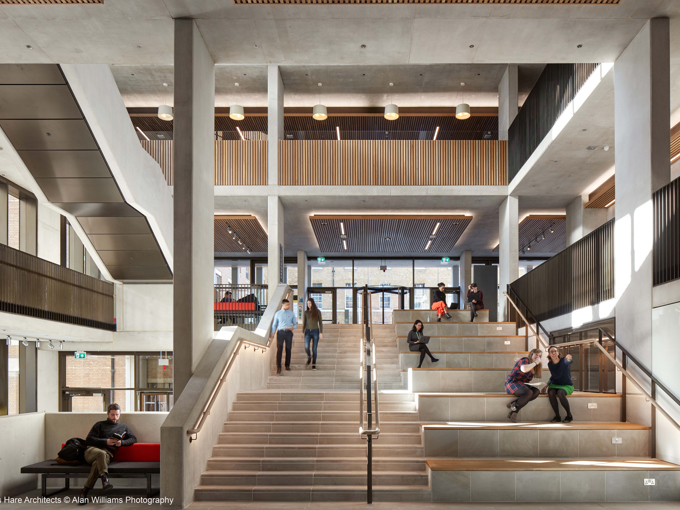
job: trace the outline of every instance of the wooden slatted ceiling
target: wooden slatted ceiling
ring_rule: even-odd
[[[532,243],[531,250],[526,250],[525,255],[530,255],[535,253],[548,254],[562,252],[566,247],[566,217],[563,215],[528,215],[518,226],[519,242],[518,246],[520,250],[524,247],[538,236],[539,240],[539,244]],[[541,239],[541,232],[545,231],[546,240]],[[548,232],[551,225],[553,226],[553,233]],[[493,251],[497,252],[499,248],[498,244]]]
[[[589,195],[589,199],[585,206],[587,208],[605,208],[615,200],[615,176],[611,176],[610,178],[597,188],[594,192]]]
[[[361,4],[451,4],[464,5],[483,4],[506,5],[618,5],[621,0],[234,0],[234,4],[263,5],[294,4],[305,5],[343,4],[346,5],[352,4],[356,5]]]
[[[346,139],[386,139],[386,132],[389,139],[418,139],[425,134],[431,140],[437,127],[441,128],[438,135],[438,140],[461,139],[471,140],[496,139],[498,134],[498,119],[497,115],[483,116],[474,116],[465,121],[459,120],[452,116],[402,116],[396,121],[388,121],[381,116],[331,116],[325,121],[316,121],[309,115],[284,116],[284,131],[295,139],[336,139],[336,126],[340,128],[341,136]],[[268,133],[267,117],[249,115],[242,121],[235,121],[226,116],[215,116],[215,129],[224,139],[241,140],[236,129],[237,125],[243,133]],[[134,126],[145,132],[173,132],[173,122],[164,121],[153,115],[144,116],[132,115],[131,119]]]
[[[214,251],[217,253],[247,253],[237,241],[233,239],[233,234],[236,233],[237,237],[241,239],[250,250],[255,253],[266,253],[268,250],[268,237],[266,233],[259,222],[256,217],[245,215],[223,215],[214,217]],[[228,231],[229,227],[233,230],[231,235]]]
[[[472,216],[454,215],[425,216],[393,215],[380,216],[334,215],[313,215],[310,219],[321,253],[450,253],[461,236],[472,220]],[[428,250],[425,249],[438,222],[440,226]],[[340,223],[343,223],[347,244],[347,251],[343,246]]]
[[[507,141],[341,141],[279,141],[279,184],[284,185],[366,185],[429,186],[450,185],[507,185]]]

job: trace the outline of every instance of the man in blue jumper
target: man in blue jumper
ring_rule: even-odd
[[[293,335],[293,330],[297,328],[297,319],[293,311],[290,310],[290,303],[286,298],[282,302],[282,309],[276,313],[273,321],[271,337],[273,339],[275,332],[277,336],[277,374],[281,375],[281,366],[283,346],[285,341],[286,352],[285,369],[290,372],[290,366]]]

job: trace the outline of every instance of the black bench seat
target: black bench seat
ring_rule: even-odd
[[[54,460],[47,460],[30,465],[21,468],[21,473],[28,474],[40,474],[42,478],[42,496],[47,498],[47,478],[65,478],[65,483],[64,487],[50,494],[51,495],[70,489],[70,478],[81,478],[85,475],[89,474],[91,470],[91,465],[84,463],[75,465],[58,463]],[[147,482],[147,496],[150,497],[160,492],[159,489],[152,489],[151,484],[151,477],[155,474],[160,474],[160,462],[146,461],[112,461],[109,465],[109,478],[146,478]]]

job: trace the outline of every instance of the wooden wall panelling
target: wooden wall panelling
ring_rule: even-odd
[[[159,165],[168,185],[173,186],[173,140],[153,140],[149,141],[145,140],[140,140],[140,142],[144,148]]]
[[[385,141],[363,140],[321,141],[294,141],[280,140],[279,145],[279,182],[283,185],[353,185],[380,186],[393,185],[397,186],[450,185],[507,185],[507,142],[492,140],[442,141]]]

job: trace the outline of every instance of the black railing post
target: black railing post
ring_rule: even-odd
[[[372,406],[371,383],[371,363],[372,355],[370,345],[371,331],[368,313],[370,313],[368,286],[366,285],[364,289],[364,297],[363,301],[366,347],[366,364],[367,362],[366,379],[367,423],[368,431],[372,430]],[[372,504],[372,435],[370,432],[367,436],[367,504]]]
[[[651,407],[651,457],[656,458],[657,443],[656,438],[656,407],[650,403]],[[656,384],[654,379],[651,379],[651,396],[654,401],[656,401]]]
[[[626,385],[627,381],[627,377],[625,373],[622,373],[622,387],[621,410],[621,422],[625,423],[627,420],[627,390]],[[627,369],[627,355],[625,351],[622,351],[622,367],[625,372]]]

